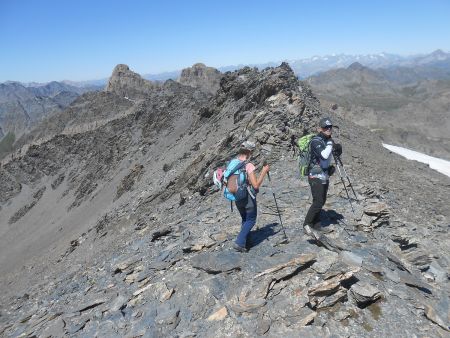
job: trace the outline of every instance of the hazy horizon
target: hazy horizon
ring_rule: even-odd
[[[214,67],[218,69],[237,66],[241,66],[257,64],[280,63],[284,61],[290,62],[288,61],[306,60],[311,59],[315,57],[324,57],[334,55],[338,56],[339,55],[355,55],[353,56],[362,55],[379,55],[383,53],[386,54],[394,54],[384,50],[383,52],[367,54],[355,54],[333,53],[328,53],[321,55],[312,55],[308,57],[302,58],[275,60],[268,60],[264,62],[256,63],[255,62],[236,64],[227,64],[221,65]],[[21,81],[13,79],[9,79],[4,81],[0,81],[0,83],[15,82],[19,82],[25,84],[30,84],[34,83],[39,84],[44,84],[55,81],[60,82],[87,82],[96,81],[107,80],[111,74],[113,70],[114,66],[109,73],[102,76],[98,78],[89,78],[77,80],[69,79],[51,79],[47,81],[36,81],[32,80],[26,81]],[[189,67],[196,63],[202,63],[200,62],[194,62],[194,63],[181,68],[168,70],[164,70],[160,72],[154,72],[154,73],[143,71],[145,72],[139,72],[134,69],[132,65],[128,65],[132,71],[139,73],[141,75],[158,75],[166,73],[170,73],[180,71],[184,68]],[[406,54],[402,55],[398,54],[395,54],[402,57],[407,57],[425,55],[429,54],[437,50],[442,50],[443,52],[450,53],[446,50],[441,48],[437,48],[431,51],[414,54]],[[213,67],[210,64],[205,64],[206,66]]]
[[[290,1],[231,1],[224,3],[197,1],[192,3],[179,0],[147,2],[143,1],[125,2],[104,0],[93,2],[81,0],[74,3],[51,0],[36,2],[0,1],[0,30],[2,37],[2,52],[0,56],[0,81],[43,82],[68,80],[73,81],[84,81],[108,77],[116,64],[124,63],[140,74],[156,74],[178,70],[199,62],[216,68],[244,64],[258,64],[336,54],[359,55],[386,53],[401,55],[409,55],[429,53],[437,49],[449,50],[450,38],[447,33],[450,29],[450,3],[443,1],[391,1],[383,0],[372,3],[349,1],[342,3],[327,0],[317,3]]]

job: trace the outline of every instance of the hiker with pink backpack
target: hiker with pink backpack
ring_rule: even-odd
[[[257,207],[256,196],[260,187],[263,182],[265,177],[269,171],[269,165],[264,165],[259,176],[256,175],[255,169],[255,165],[250,162],[251,155],[256,146],[253,142],[245,141],[241,146],[238,152],[238,156],[234,159],[230,161],[226,168],[220,168],[215,171],[213,177],[215,185],[224,190],[224,196],[233,203],[233,200],[241,216],[241,229],[233,245],[234,250],[241,252],[247,252],[246,243],[247,245],[247,238],[251,230],[256,223],[257,213]]]

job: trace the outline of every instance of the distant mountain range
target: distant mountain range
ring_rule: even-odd
[[[310,58],[289,60],[286,60],[299,78],[305,78],[328,70],[347,67],[353,63],[357,62],[367,67],[374,68],[407,67],[414,67],[435,65],[438,68],[450,69],[450,54],[438,49],[430,54],[405,56],[387,53],[360,55],[334,54],[322,56],[314,56]],[[259,64],[243,64],[220,67],[217,69],[222,72],[233,71],[241,68],[245,66],[256,67],[260,69],[277,66],[283,61],[278,61]],[[156,74],[147,74],[143,75],[144,79],[163,81],[169,79],[175,79],[180,76],[181,70]]]
[[[353,63],[349,67],[331,70],[310,77],[306,80],[320,100],[323,106],[331,107],[340,114],[362,126],[368,127],[381,136],[385,142],[409,148],[435,156],[450,159],[450,65],[449,60],[436,61],[425,64],[419,60],[413,66],[401,66],[386,68],[372,69],[364,66],[359,63]]]
[[[11,81],[0,84],[0,139],[9,134],[8,140],[12,140],[16,139],[26,132],[42,118],[53,112],[57,112],[62,110],[69,106],[79,95],[102,87],[95,87],[91,86],[79,87],[60,82],[53,81],[46,84],[23,84],[19,82],[12,82]],[[3,152],[10,147],[0,143],[0,158]]]
[[[308,80],[324,102],[335,102],[347,109],[357,106],[378,111],[390,111],[411,103],[420,104],[428,101],[434,108],[437,101],[442,101],[436,93],[442,94],[440,88],[445,86],[427,83],[423,81],[438,80],[450,80],[450,54],[438,49],[430,54],[407,56],[385,53],[362,55],[335,54],[288,61],[295,74],[300,78]],[[81,94],[86,92],[106,89],[107,79],[80,81],[65,81],[60,82],[34,83],[6,82],[0,85],[0,140],[9,133],[14,133],[16,140],[33,126],[35,122],[51,113],[64,110]],[[141,78],[157,83],[172,79],[179,79],[182,75],[181,70],[156,74],[146,74]],[[270,62],[263,64],[253,64],[247,65],[261,69],[278,66],[280,62]],[[231,65],[217,69],[222,73],[241,68],[246,65]],[[436,118],[447,112],[445,106],[438,105],[440,111],[433,114]],[[208,81],[201,80],[205,83],[213,83],[215,75],[209,72],[203,75],[213,77]],[[422,103],[423,95],[418,90],[423,90],[428,94]],[[372,123],[373,115],[369,126],[376,128],[380,123]],[[414,89],[408,87],[420,82],[422,84]],[[219,85],[217,81],[211,88],[215,88]],[[417,149],[424,151],[431,149]],[[428,99],[433,100],[432,105]],[[419,144],[415,140],[414,145]]]
[[[299,78],[304,78],[333,69],[343,68],[347,67],[353,63],[357,62],[364,66],[372,68],[409,67],[417,67],[427,65],[433,65],[437,68],[449,69],[450,58],[450,54],[439,49],[429,54],[423,54],[404,56],[388,53],[368,54],[364,55],[360,54],[331,54],[323,56],[314,56],[309,58],[288,60],[273,61],[265,63],[242,64],[225,66],[216,68],[222,73],[239,69],[245,66],[255,67],[262,69],[269,67],[275,67],[279,65],[283,62],[287,62]],[[82,81],[74,81],[66,80],[59,82],[75,87],[85,88],[88,87],[92,89],[106,86],[108,78]],[[181,74],[181,70],[177,70],[158,73],[151,73],[143,74],[142,77],[147,80],[164,82],[169,79],[177,80]],[[46,83],[33,83],[20,83],[26,87],[36,87],[48,85]]]
[[[429,64],[438,64],[442,62],[449,62],[450,58],[450,53],[446,53],[441,50],[437,50],[429,54],[424,55],[402,56],[394,54],[384,53],[364,55],[353,55],[337,54],[327,55],[322,57],[316,56],[306,59],[289,61],[289,63],[299,77],[303,78],[332,69],[347,67],[353,63],[357,62],[364,66],[376,69],[377,68],[404,67],[413,67]]]

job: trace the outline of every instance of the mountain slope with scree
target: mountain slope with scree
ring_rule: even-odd
[[[25,152],[2,164],[0,174],[1,202],[0,218],[1,286],[0,334],[6,336],[238,336],[412,336],[416,335],[441,336],[448,334],[448,262],[449,179],[420,164],[402,159],[381,147],[380,140],[366,129],[338,116],[329,115],[341,132],[335,137],[344,147],[342,159],[357,195],[352,213],[342,182],[336,174],[331,180],[329,197],[323,215],[323,221],[333,232],[314,240],[303,233],[301,225],[310,202],[308,184],[297,177],[297,164],[290,147],[291,138],[313,130],[319,118],[326,114],[308,86],[298,80],[287,64],[259,71],[250,67],[223,74],[216,95],[169,80],[160,86],[132,87],[141,85],[131,73],[115,82],[120,90],[106,91],[120,100],[124,92],[137,94],[123,115],[113,112],[109,120],[92,127],[54,136],[42,143],[30,145]],[[212,170],[234,156],[239,144],[248,138],[258,144],[252,161],[259,167],[264,160],[270,161],[272,182],[289,242],[280,245],[282,234],[270,186],[265,181],[258,196],[259,214],[257,223],[250,236],[250,252],[243,254],[232,251],[231,245],[239,230],[240,217],[212,185]],[[99,98],[105,93],[92,97],[92,107]],[[121,66],[121,73],[130,71]]]
[[[307,80],[324,105],[334,107],[337,114],[342,115],[360,125],[368,128],[381,137],[385,143],[393,144],[403,147],[414,149],[432,156],[450,159],[450,119],[448,118],[450,110],[450,72],[432,67],[401,67],[382,69],[371,69],[355,62],[347,68],[332,70],[311,77]],[[433,74],[440,74],[440,78]]]

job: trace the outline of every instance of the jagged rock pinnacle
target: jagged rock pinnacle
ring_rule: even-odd
[[[112,92],[118,95],[129,98],[140,98],[145,97],[148,92],[158,86],[150,81],[144,79],[138,74],[130,70],[128,66],[124,64],[118,64],[114,69],[112,74],[109,80],[105,90],[108,92]]]
[[[198,88],[203,91],[212,94],[216,93],[220,86],[220,79],[222,75],[216,68],[208,67],[202,63],[196,63],[191,67],[183,69],[180,78],[177,80],[182,84]]]

